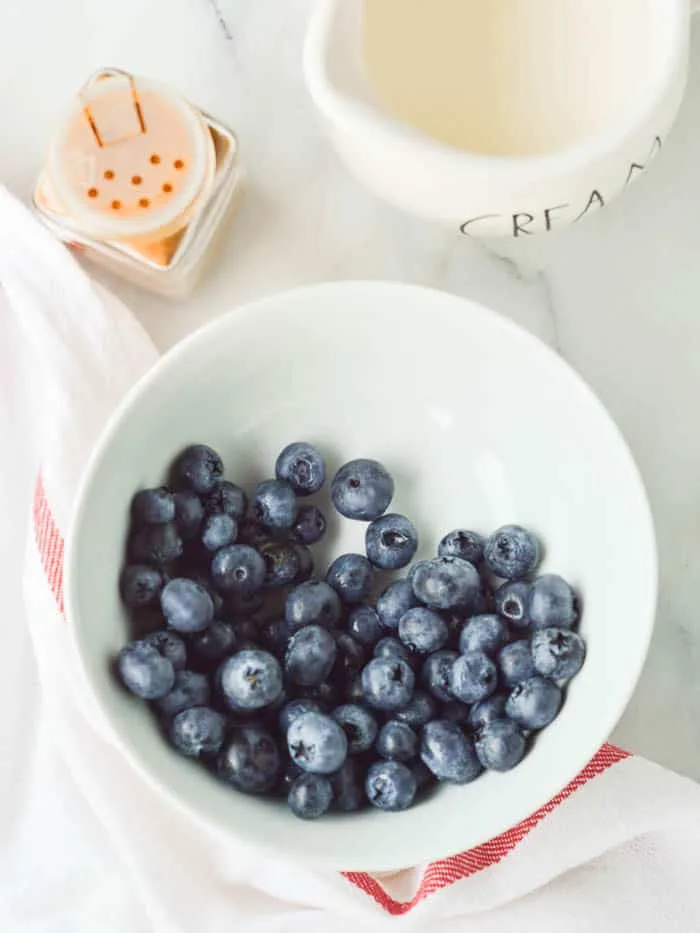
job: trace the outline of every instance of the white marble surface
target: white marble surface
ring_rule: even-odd
[[[371,197],[345,172],[324,139],[303,86],[300,67],[301,40],[311,0],[125,0],[118,4],[105,0],[38,0],[15,5],[0,34],[0,58],[4,79],[0,84],[0,181],[27,201],[49,134],[63,103],[94,68],[111,64],[168,81],[237,129],[248,177],[245,204],[222,248],[213,272],[188,302],[173,306],[108,278],[107,282],[132,307],[162,349],[240,301],[289,286],[326,279],[378,277],[429,284],[481,301],[550,341],[599,393],[631,444],[646,481],[657,525],[661,562],[661,595],[654,644],[640,686],[614,738],[621,744],[700,779],[700,612],[700,433],[694,420],[700,399],[700,227],[697,217],[700,200],[700,130],[696,117],[700,104],[700,29],[696,29],[690,83],[680,120],[648,174],[605,210],[574,229],[521,245],[529,253],[513,254],[528,272],[468,241],[401,214]]]

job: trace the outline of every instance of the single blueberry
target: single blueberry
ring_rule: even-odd
[[[557,681],[567,680],[576,675],[583,665],[585,656],[585,644],[582,638],[574,632],[564,629],[551,627],[536,631],[533,635],[531,643],[532,655],[536,671],[541,675]]]
[[[144,525],[137,529],[129,541],[128,553],[131,560],[137,563],[148,563],[160,566],[171,563],[181,556],[183,548],[182,542],[174,522],[156,525]]]
[[[485,561],[491,571],[497,576],[509,579],[517,579],[527,576],[535,570],[540,559],[540,545],[538,539],[530,532],[518,525],[507,525],[501,527],[491,534],[487,540],[484,551]]]
[[[209,514],[204,520],[201,529],[201,540],[204,547],[207,551],[214,552],[221,548],[234,543],[237,536],[237,521],[225,512]]]
[[[187,657],[187,653],[184,641],[178,635],[166,630],[159,630],[146,635],[141,641],[155,648],[160,654],[171,662],[176,672],[185,668]]]
[[[282,672],[278,661],[270,653],[260,650],[240,650],[224,661],[220,667],[216,677],[225,702],[233,710],[253,711],[268,706],[277,699],[282,690]]]
[[[284,667],[286,676],[293,682],[306,686],[314,686],[323,682],[332,670],[336,656],[336,643],[332,634],[321,626],[313,624],[299,628],[290,640],[285,653]]]
[[[277,479],[287,482],[298,496],[308,496],[320,490],[326,480],[326,466],[322,457],[316,448],[310,444],[303,442],[295,442],[284,448],[278,457],[275,466],[275,472]]]
[[[328,778],[318,774],[305,773],[298,777],[289,790],[288,804],[293,814],[302,819],[314,819],[323,815],[330,807],[333,795],[331,783]]]
[[[175,715],[170,723],[168,735],[171,743],[178,752],[190,758],[208,758],[216,754],[220,749],[224,740],[226,723],[224,717],[218,712],[206,706],[195,706],[184,710]]]
[[[310,580],[299,585],[288,594],[285,605],[285,617],[290,628],[294,631],[308,624],[318,624],[330,628],[337,624],[341,615],[341,602],[335,590],[324,581]]]
[[[524,630],[530,626],[529,607],[531,598],[532,586],[528,581],[519,580],[506,582],[499,587],[494,594],[495,608],[498,614],[505,618],[515,630]]]
[[[174,496],[166,487],[162,486],[157,488],[141,490],[134,495],[131,506],[132,521],[136,524],[160,524],[174,522],[176,513]]]
[[[361,670],[365,662],[365,651],[362,645],[346,632],[342,632],[336,635],[336,642],[337,650],[334,671],[334,677],[338,677],[345,683],[354,679]]]
[[[327,521],[321,510],[315,505],[306,504],[299,507],[296,519],[290,533],[290,539],[297,543],[308,545],[318,542],[324,535],[327,529]]]
[[[470,711],[471,707],[465,703],[455,700],[443,704],[436,718],[443,720],[464,724],[468,723]]]
[[[231,738],[224,747],[218,759],[218,772],[221,778],[243,793],[260,794],[271,790],[277,781],[281,765],[280,753],[274,737],[260,726],[248,725],[235,729]]]
[[[422,607],[415,607],[403,615],[399,623],[398,634],[401,642],[414,652],[421,654],[430,654],[444,646],[448,637],[448,627],[442,617],[432,610]]]
[[[305,699],[295,699],[286,703],[281,709],[279,713],[278,722],[280,731],[285,735],[292,723],[300,716],[307,712],[313,712],[322,713],[323,711],[320,705],[316,701]]]
[[[497,660],[498,667],[502,683],[511,688],[521,682],[528,679],[536,673],[530,643],[524,640],[520,640],[504,646],[499,653]]]
[[[415,676],[410,666],[403,660],[378,657],[371,660],[362,671],[362,683],[367,702],[375,708],[385,710],[397,710],[403,708],[410,702],[413,692],[415,681]]]
[[[206,628],[214,618],[214,604],[211,596],[203,585],[188,578],[178,577],[169,581],[162,590],[160,598],[161,609],[171,628],[183,632],[195,632]]]
[[[378,726],[376,719],[369,710],[359,704],[347,703],[336,708],[332,714],[333,718],[342,728],[347,738],[349,755],[356,755],[368,751],[372,746],[377,736]]]
[[[312,578],[314,569],[314,563],[313,556],[308,546],[302,544],[294,543],[294,549],[297,556],[299,569],[296,578],[295,583],[299,583],[306,582]]]
[[[386,630],[395,631],[401,618],[405,613],[419,604],[414,592],[410,580],[402,579],[393,582],[381,593],[376,602],[376,610],[381,624]]]
[[[574,625],[578,618],[578,600],[575,592],[565,580],[556,574],[547,574],[537,578],[533,583],[530,596],[529,613],[531,624],[534,629],[553,627],[568,628]]]
[[[287,743],[291,760],[305,771],[313,773],[329,774],[339,769],[347,758],[348,745],[345,733],[339,724],[329,716],[314,712],[307,712],[295,719],[291,724],[287,733]]]
[[[383,515],[368,526],[365,536],[365,544],[367,556],[373,565],[383,570],[395,570],[406,566],[413,558],[418,547],[418,535],[417,530],[411,521],[403,515],[392,513]]]
[[[505,711],[506,695],[497,693],[473,705],[470,710],[468,721],[471,728],[475,731],[477,731],[487,724],[497,719],[503,718]]]
[[[407,809],[413,802],[417,789],[416,778],[412,770],[401,762],[390,760],[375,762],[368,770],[365,782],[365,789],[368,800],[373,806],[383,810],[393,812]]]
[[[120,591],[122,599],[129,608],[146,608],[157,604],[164,582],[163,576],[159,569],[143,564],[129,564],[123,570],[120,577]]]
[[[383,633],[378,614],[373,607],[366,605],[360,605],[352,609],[349,614],[347,627],[349,634],[366,647],[372,647],[379,639]]]
[[[412,581],[414,593],[418,600],[431,608],[446,610],[469,606],[475,599],[480,589],[481,582],[478,572],[471,563],[455,557],[440,557],[424,562],[420,562],[415,566]]]
[[[385,512],[393,497],[394,491],[394,481],[384,466],[375,460],[367,459],[357,459],[347,463],[336,473],[331,486],[331,498],[336,509],[347,518],[365,521],[373,521]]]
[[[212,580],[217,589],[226,595],[233,595],[250,596],[263,588],[266,571],[264,559],[258,552],[248,545],[232,544],[217,551],[212,560],[211,567]]]
[[[197,537],[205,514],[203,502],[193,490],[182,490],[174,493],[175,511],[175,523],[178,532],[183,541],[191,540]]]
[[[413,695],[407,706],[395,711],[392,715],[396,720],[406,723],[414,729],[418,729],[435,717],[436,709],[436,705],[432,698],[426,693],[422,691],[416,690]]]
[[[232,624],[221,620],[215,619],[206,629],[193,636],[190,643],[194,654],[201,660],[207,662],[218,662],[234,652],[237,646],[237,638]]]
[[[374,658],[397,659],[405,661],[411,665],[415,663],[414,655],[410,649],[398,638],[391,636],[387,636],[379,640],[374,647],[373,654]]]
[[[153,645],[143,641],[132,641],[122,648],[116,659],[116,668],[122,682],[130,692],[142,699],[149,700],[158,699],[164,696],[171,690],[175,680],[175,670],[170,660],[162,655]]]
[[[443,537],[439,543],[437,553],[439,557],[457,557],[467,561],[476,566],[482,561],[484,550],[484,540],[482,536],[472,531],[461,529],[452,531]]]
[[[450,679],[452,668],[459,655],[456,651],[443,649],[434,653],[428,657],[422,665],[420,677],[423,686],[431,696],[442,702],[449,702],[454,698],[450,692]]]
[[[539,676],[535,676],[518,684],[509,695],[505,706],[506,715],[525,729],[541,729],[551,723],[558,713],[562,703],[562,693],[559,687],[551,680]]]
[[[205,445],[194,445],[185,449],[179,456],[172,467],[176,485],[183,488],[190,489],[199,494],[207,494],[213,491],[223,474],[223,463],[220,456],[211,448]]]
[[[340,556],[333,561],[328,570],[325,579],[328,584],[336,591],[341,599],[347,603],[356,603],[368,596],[372,588],[374,572],[372,566],[367,558],[362,555],[354,553],[348,553]]]
[[[450,677],[450,690],[455,697],[465,703],[473,703],[484,699],[495,691],[498,680],[498,674],[495,664],[487,655],[480,651],[471,651],[460,655],[454,663]]]
[[[481,651],[490,656],[494,656],[506,642],[508,633],[505,623],[497,614],[483,614],[472,617],[466,624],[462,630],[459,641],[459,648],[462,653],[473,651]]]
[[[156,705],[160,712],[168,717],[173,717],[184,710],[189,708],[207,706],[210,698],[210,690],[208,680],[203,674],[187,670],[176,672],[173,686],[166,696],[156,701]]]
[[[330,779],[334,795],[333,808],[342,812],[353,812],[359,810],[365,802],[364,787],[364,775],[359,761],[355,758],[348,758],[339,770],[330,775]]]
[[[270,587],[280,587],[295,582],[299,572],[299,558],[294,545],[289,542],[276,542],[266,543],[260,547],[259,552],[263,558],[266,567],[265,586]]]
[[[420,757],[438,780],[461,784],[466,783],[476,778],[482,769],[471,740],[467,738],[457,723],[441,720],[433,720],[422,729]]]
[[[237,522],[245,517],[248,505],[247,495],[242,488],[231,482],[224,480],[218,483],[215,487],[205,498],[204,507],[207,513],[212,514],[224,513],[230,516]]]
[[[525,754],[526,744],[525,738],[514,721],[506,719],[496,719],[484,725],[476,735],[474,741],[475,750],[481,764],[487,769],[501,772],[509,770],[519,763]]]
[[[377,754],[386,759],[408,762],[417,756],[419,748],[418,736],[408,724],[399,720],[393,719],[385,723],[380,730],[376,742]]]
[[[280,480],[265,480],[256,487],[254,495],[254,510],[256,518],[267,528],[276,532],[290,530],[293,526],[297,516],[297,506],[294,491],[289,484]]]

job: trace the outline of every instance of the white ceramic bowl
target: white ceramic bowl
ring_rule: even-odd
[[[587,762],[611,732],[630,697],[644,661],[653,625],[657,576],[653,523],[640,477],[620,433],[593,394],[560,357],[513,324],[480,306],[444,293],[391,283],[353,282],[320,285],[277,295],[236,309],[174,348],[133,390],[109,424],[87,468],[67,554],[67,612],[87,678],[120,746],[138,771],[184,809],[219,830],[289,857],[336,869],[386,870],[447,855],[477,845],[519,822],[556,794]],[[589,648],[585,667],[569,688],[562,712],[518,768],[504,775],[489,774],[466,786],[444,786],[427,801],[396,815],[369,810],[352,816],[330,816],[312,823],[297,820],[283,805],[241,795],[210,777],[200,766],[177,756],[164,744],[146,707],[115,684],[109,663],[130,634],[118,595],[117,583],[131,495],[139,487],[160,483],[173,456],[186,444],[202,440],[222,452],[228,476],[245,485],[271,474],[277,452],[295,438],[316,442],[327,456],[331,473],[345,460],[365,455],[384,461],[396,478],[395,508],[413,518],[423,538],[419,556],[432,554],[443,533],[459,525],[487,531],[512,520],[533,528],[546,544],[544,570],[560,572],[582,592],[584,608],[581,630]],[[362,549],[364,525],[338,519],[333,523],[332,553]]]

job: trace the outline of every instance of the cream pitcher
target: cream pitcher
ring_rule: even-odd
[[[324,119],[336,149],[351,171],[374,193],[401,208],[471,237],[526,237],[576,223],[601,208],[645,171],[662,147],[677,114],[686,83],[691,12],[700,2],[685,0],[477,0],[320,0],[311,18],[304,50],[305,79],[312,98]]]

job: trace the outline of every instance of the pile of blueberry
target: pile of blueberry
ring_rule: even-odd
[[[126,562],[120,580],[121,595],[135,622],[150,633],[127,644],[115,660],[119,680],[135,695],[150,702],[170,743],[181,754],[199,760],[239,792],[286,797],[294,814],[312,819],[331,809],[354,812],[368,803],[383,810],[403,810],[437,781],[467,783],[486,770],[505,771],[519,764],[534,734],[557,717],[565,684],[584,664],[585,646],[575,629],[579,603],[570,585],[554,573],[535,577],[541,548],[535,535],[516,525],[504,526],[486,538],[467,530],[453,530],[440,541],[436,558],[416,561],[404,579],[390,579],[383,573],[408,567],[418,548],[418,535],[409,518],[388,512],[395,484],[381,463],[363,458],[344,464],[330,483],[333,506],[346,518],[367,522],[365,554],[344,554],[333,561],[322,580],[313,574],[311,547],[326,533],[327,520],[317,505],[300,501],[320,490],[326,479],[325,461],[312,445],[294,442],[277,459],[274,477],[256,486],[250,505],[243,489],[223,478],[222,458],[206,445],[189,446],[173,463],[169,486],[139,491],[133,498]]]

